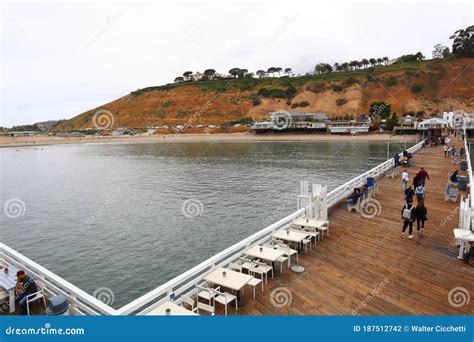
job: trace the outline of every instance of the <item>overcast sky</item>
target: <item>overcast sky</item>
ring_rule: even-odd
[[[136,89],[171,82],[186,70],[201,71],[211,67],[220,72],[226,72],[233,67],[241,67],[253,71],[271,66],[290,67],[297,73],[304,73],[313,69],[315,64],[321,62],[333,63],[373,57],[393,56],[420,51],[430,58],[433,45],[439,42],[451,46],[449,37],[455,30],[473,24],[473,6],[471,1],[451,2],[370,2],[268,1],[256,1],[169,2],[66,2],[2,3],[2,74],[1,79],[2,111],[0,126],[9,126],[53,119],[69,118],[125,95]]]

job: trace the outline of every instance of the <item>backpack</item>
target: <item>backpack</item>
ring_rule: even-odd
[[[410,220],[412,217],[412,213],[413,205],[409,210],[408,205],[405,205],[405,206],[402,213],[402,217],[406,220]]]
[[[415,191],[415,193],[417,197],[418,198],[422,198],[424,193],[423,189],[424,191],[423,187],[417,187]]]

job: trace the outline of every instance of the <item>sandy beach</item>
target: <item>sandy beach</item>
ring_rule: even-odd
[[[371,134],[350,136],[346,135],[314,134],[266,134],[258,135],[247,133],[236,133],[234,134],[192,134],[158,135],[146,136],[147,135],[136,136],[96,137],[91,136],[79,138],[50,137],[46,136],[12,137],[0,137],[0,147],[41,146],[49,145],[68,144],[110,143],[165,143],[196,142],[241,142],[254,141],[258,142],[273,141],[289,141],[300,142],[323,141],[339,141],[362,142],[372,141],[377,142],[416,142],[416,136],[410,135]]]

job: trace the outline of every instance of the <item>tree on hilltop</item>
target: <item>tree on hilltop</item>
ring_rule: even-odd
[[[204,74],[207,78],[212,80],[216,72],[214,69],[206,69],[204,72]]]
[[[273,75],[274,77],[275,75],[275,71],[276,73],[275,67],[269,67],[267,71],[268,74],[272,73]]]
[[[229,74],[230,74],[235,78],[239,75],[240,69],[236,67],[234,68],[233,68],[229,70]]]
[[[452,53],[457,57],[474,57],[474,24],[464,29],[457,30],[452,36],[448,37],[453,40]]]
[[[191,71],[187,71],[183,73],[184,78],[185,80],[189,80],[191,75],[192,75],[193,72]]]
[[[266,74],[267,73],[263,70],[257,70],[256,73],[259,77],[260,78],[264,77]]]
[[[176,83],[180,83],[184,81],[184,78],[181,76],[179,76],[175,78],[174,81]]]
[[[284,71],[284,73],[288,75],[289,77],[291,73],[292,75],[292,69],[290,68],[285,68]]]

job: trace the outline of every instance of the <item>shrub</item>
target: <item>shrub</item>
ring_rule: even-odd
[[[299,107],[299,103],[296,102],[292,104],[291,107],[291,108],[295,108]]]
[[[309,102],[307,101],[301,101],[299,104],[300,107],[305,107],[309,106]]]
[[[186,118],[184,117],[188,116],[189,113],[186,111],[178,111],[175,117],[178,118]]]
[[[352,85],[358,83],[358,80],[354,77],[350,77],[348,78],[343,82],[347,85]]]
[[[423,90],[422,86],[418,84],[415,84],[411,86],[410,89],[413,93],[419,93]]]
[[[333,84],[332,89],[334,92],[339,92],[343,91],[343,87],[339,85],[334,85]]]
[[[336,102],[337,106],[341,106],[347,103],[348,101],[348,100],[344,98],[340,98],[336,100]]]
[[[389,78],[385,83],[386,86],[389,87],[396,85],[398,83],[398,79],[397,78],[392,76],[392,77]]]
[[[174,103],[172,101],[168,101],[161,104],[162,109],[163,108],[167,108],[173,105]]]
[[[317,93],[322,91],[325,90],[325,84],[323,83],[315,83],[317,84],[313,84],[307,87],[307,90],[312,92]]]
[[[261,101],[259,97],[255,97],[257,98],[253,98],[252,101],[253,106],[257,106],[257,105],[261,104]]]

